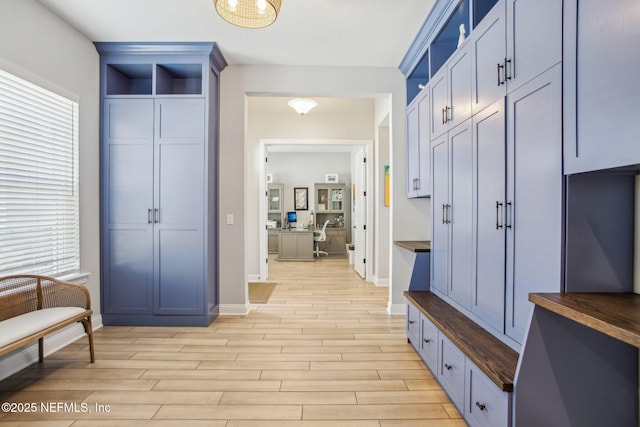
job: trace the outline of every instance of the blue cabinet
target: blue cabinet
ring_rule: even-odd
[[[637,54],[637,41],[640,36],[640,27],[638,23],[638,2],[634,0],[619,0],[604,2],[593,0],[566,0],[565,4],[564,91],[565,138],[564,161],[565,173],[570,174],[640,164],[640,145],[637,138],[640,133],[639,109],[637,100],[640,96],[640,88],[636,82],[640,72],[640,58]]]
[[[429,90],[427,86],[419,93],[407,108],[407,198],[424,197],[429,197],[431,188],[430,179],[430,148],[429,125],[430,113]]]
[[[217,258],[217,154],[218,74],[226,64],[213,43],[162,44],[96,43],[101,59],[102,136],[101,140],[102,280],[103,322],[107,325],[207,325],[218,315]]]

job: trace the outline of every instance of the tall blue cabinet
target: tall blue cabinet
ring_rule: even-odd
[[[226,63],[215,43],[94,43],[101,57],[101,248],[102,314],[104,325],[175,325],[206,326],[218,316],[218,218],[217,214],[218,176],[219,77]]]

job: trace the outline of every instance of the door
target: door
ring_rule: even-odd
[[[153,295],[153,157],[154,109],[153,100],[145,99],[105,100],[102,155],[103,169],[102,241],[103,271],[103,309],[106,314],[143,314],[151,312]]]
[[[473,31],[474,66],[473,79],[473,105],[474,113],[479,112],[506,95],[506,88],[504,83],[504,72],[506,49],[506,17],[505,2],[510,0],[501,0],[492,8]]]
[[[473,279],[473,257],[474,251],[473,240],[473,148],[471,130],[471,119],[449,132],[450,157],[450,206],[448,214],[450,233],[450,243],[449,296],[466,308],[470,308]]]
[[[506,334],[518,342],[522,342],[530,317],[533,306],[527,299],[530,292],[560,292],[562,279],[562,249],[563,187],[562,160],[562,71],[560,63],[508,96],[507,131],[507,203],[511,203],[506,213],[505,226],[507,235],[506,304]]]
[[[506,181],[506,146],[504,98],[474,116],[474,147],[476,151],[476,197],[475,210],[477,219],[476,266],[476,279],[471,310],[500,333],[504,333],[505,265],[505,241],[504,220]]]
[[[364,279],[366,279],[366,266],[365,261],[367,257],[366,226],[367,213],[366,204],[367,181],[366,164],[366,154],[364,148],[359,148],[355,155],[355,179],[353,189],[355,192],[354,202],[352,207],[353,219],[354,266],[356,272]]]
[[[156,262],[154,266],[155,274],[154,314],[203,314],[204,306],[204,137],[205,110],[203,99],[157,99],[156,104],[155,173],[154,250]]]
[[[431,261],[431,284],[433,288],[445,294],[447,293],[449,240],[449,225],[447,219],[447,212],[449,204],[449,156],[448,149],[447,136],[446,134],[432,141],[432,209],[433,213],[432,222]]]

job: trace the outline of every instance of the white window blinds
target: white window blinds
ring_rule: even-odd
[[[79,209],[78,180],[78,104],[54,93],[0,70],[0,276],[12,274],[40,274],[57,276],[79,272]]]

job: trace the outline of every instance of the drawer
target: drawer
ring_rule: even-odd
[[[511,410],[512,394],[501,390],[473,363],[467,359],[466,378],[467,387],[465,401],[465,417],[469,425],[473,427],[506,427],[510,425],[511,421]]]
[[[438,367],[438,353],[439,331],[437,327],[427,318],[420,312],[420,344],[418,353],[424,361],[433,374],[437,377]]]
[[[464,414],[463,408],[465,379],[465,363],[466,357],[444,334],[440,334],[439,339],[440,348],[439,349],[439,362],[438,379],[450,398],[461,414]]]
[[[417,351],[419,352],[419,336],[420,338],[419,329],[419,323],[420,313],[416,307],[412,304],[407,304],[407,326],[406,331],[408,339]]]

